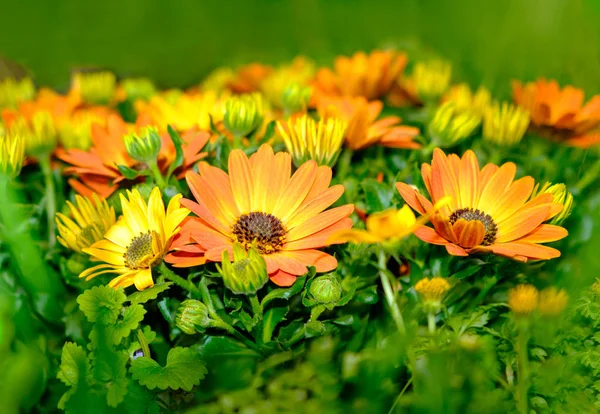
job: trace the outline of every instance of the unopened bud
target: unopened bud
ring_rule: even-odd
[[[198,332],[202,332],[207,328],[211,326],[212,320],[209,316],[207,307],[203,302],[193,299],[187,299],[181,303],[177,311],[175,322],[177,327],[186,334],[192,335]]]
[[[236,136],[241,137],[245,137],[260,126],[262,124],[264,115],[263,104],[261,95],[257,93],[231,97],[225,104],[224,124],[227,129]]]
[[[471,135],[481,122],[481,118],[470,112],[458,112],[453,102],[444,102],[436,111],[434,117],[430,122],[428,126],[428,131],[433,143],[440,147],[449,147],[454,145]]]
[[[227,251],[225,250],[222,255],[222,266],[218,268],[226,287],[236,294],[253,294],[265,285],[268,280],[268,275],[265,261],[256,249],[252,246],[247,253],[240,243],[235,243],[233,247],[233,262],[231,262]]]
[[[128,154],[137,161],[146,163],[151,162],[155,162],[157,157],[160,152],[162,144],[162,140],[156,128],[152,127],[146,127],[141,130],[139,135],[134,133],[129,134],[124,136],[124,141]]]
[[[566,188],[565,184],[561,183],[553,184],[547,181],[541,188],[537,184],[534,189],[532,198],[544,193],[552,194],[553,198],[553,202],[558,203],[563,205],[563,209],[550,221],[550,224],[561,225],[571,213],[573,205],[573,196]]]
[[[281,98],[281,103],[283,108],[287,111],[291,113],[297,112],[302,110],[306,108],[310,99],[312,92],[311,88],[302,86],[299,84],[295,83],[286,87],[283,91]]]
[[[332,274],[328,275],[320,276],[313,280],[310,286],[309,291],[310,294],[315,301],[320,304],[329,304],[336,303],[341,299],[342,293],[342,287],[337,276]]]

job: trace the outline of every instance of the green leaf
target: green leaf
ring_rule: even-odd
[[[101,322],[105,324],[111,324],[116,322],[126,298],[123,289],[116,289],[106,286],[98,286],[87,290],[77,298],[81,310],[85,315],[89,322]]]
[[[135,292],[129,295],[127,299],[132,305],[137,304],[142,304],[157,298],[159,294],[167,290],[174,283],[170,282],[165,282],[156,284],[152,287],[144,290]]]
[[[160,412],[160,408],[153,393],[146,388],[133,381],[130,380],[128,390],[127,397],[124,402],[125,411],[129,414],[157,414]]]
[[[107,383],[107,404],[112,407],[115,407],[122,402],[127,394],[129,380],[127,377],[127,363],[129,360],[129,355],[125,352],[119,352],[116,356],[111,368],[112,368],[111,379]]]
[[[264,314],[263,321],[263,340],[265,343],[271,341],[272,336],[275,329],[278,323],[282,322],[290,309],[288,305],[283,306],[269,308]]]
[[[133,169],[124,165],[117,165],[117,167],[120,172],[125,178],[129,180],[133,180],[140,176],[141,175],[140,171]]]
[[[174,145],[176,152],[175,158],[172,163],[169,167],[167,174],[168,179],[174,171],[183,164],[184,158],[182,147],[183,143],[178,133],[168,124],[167,129],[170,137]]]
[[[65,405],[71,396],[76,390],[80,382],[86,380],[90,367],[86,352],[82,347],[76,345],[75,343],[67,342],[62,348],[61,362],[57,376],[58,379],[71,388],[62,396],[58,404],[58,408],[65,410]]]
[[[362,187],[364,192],[366,205],[368,213],[383,211],[391,207],[392,199],[394,194],[392,190],[392,186],[385,184],[373,179],[365,179],[362,183]]]
[[[275,289],[270,292],[262,299],[261,304],[264,307],[270,302],[275,299],[288,299],[300,292],[304,286],[307,276],[305,275],[297,278],[293,285],[288,288],[281,288]]]
[[[377,303],[379,300],[379,298],[376,285],[372,285],[355,293],[354,300],[357,302],[363,304],[367,304],[371,305]]]
[[[130,334],[132,330],[136,329],[144,318],[146,311],[141,305],[137,304],[127,308],[123,314],[121,319],[117,320],[115,323],[104,326],[102,331],[112,345],[116,345],[120,344],[122,340]],[[90,338],[93,343],[97,343],[98,330],[96,326],[90,334]]]
[[[189,348],[176,347],[171,349],[168,353],[166,367],[161,367],[157,362],[148,357],[141,357],[133,361],[130,370],[134,378],[151,390],[157,388],[164,390],[168,388],[175,390],[182,389],[186,391],[190,391],[194,385],[198,385],[207,372],[205,365],[200,359],[199,354]]]
[[[204,359],[217,358],[221,359],[226,356],[234,356],[239,357],[244,356],[257,357],[259,356],[256,351],[252,350],[242,343],[232,338],[225,336],[206,336],[198,349]]]

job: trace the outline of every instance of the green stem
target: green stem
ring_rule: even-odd
[[[144,355],[145,356],[151,358],[151,355],[148,343],[142,330],[138,328],[137,333],[137,338],[141,348]]]
[[[347,175],[351,162],[353,151],[348,148],[344,148],[338,160],[337,165],[337,172],[336,176],[343,178]]]
[[[44,178],[45,186],[45,195],[48,231],[48,240],[49,248],[51,249],[55,246],[56,240],[56,226],[55,221],[56,207],[56,193],[54,179],[51,166],[50,156],[49,154],[40,158],[39,161]]]
[[[529,412],[528,400],[529,380],[529,370],[528,349],[527,347],[529,339],[529,334],[528,327],[520,324],[517,340],[518,375],[517,394],[517,399],[518,409],[520,414],[528,414]]]
[[[387,268],[387,257],[383,249],[379,249],[378,256],[378,262],[379,272],[386,300],[391,312],[392,317],[398,329],[401,334],[406,334],[406,329],[403,317],[390,281],[386,270]]]
[[[192,293],[198,293],[197,287],[190,281],[179,276],[166,266],[165,262],[161,262],[159,267],[159,271],[162,276],[176,284],[178,286]]]
[[[435,333],[436,329],[436,327],[435,314],[431,312],[428,312],[427,316],[428,324],[428,329],[430,334],[432,335]]]
[[[156,161],[152,161],[147,163],[148,166],[156,183],[161,190],[165,189],[166,184],[165,179],[162,174],[160,170]]]
[[[263,309],[255,293],[254,295],[249,295],[250,305],[251,303],[253,313],[255,317],[258,321],[262,320],[263,316]]]
[[[408,388],[412,383],[413,379],[413,377],[411,377],[405,385],[401,392],[400,393],[395,400],[393,404],[388,412],[388,414],[391,414],[398,403]]]

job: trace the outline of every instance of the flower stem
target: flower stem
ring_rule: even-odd
[[[151,358],[151,355],[148,343],[142,330],[138,328],[137,333],[137,338],[140,344],[140,346],[144,355],[145,356]]]
[[[51,166],[50,157],[49,154],[40,158],[39,161],[44,178],[45,186],[45,195],[48,231],[48,244],[50,249],[54,248],[56,241],[56,237],[55,233],[56,229],[55,225],[56,203],[56,196],[54,179]]]
[[[404,335],[406,333],[406,329],[403,317],[400,309],[387,272],[387,257],[383,249],[379,249],[378,254],[378,262],[379,272],[386,300],[391,312],[392,317],[400,333]]]
[[[250,305],[251,303],[253,313],[255,318],[257,318],[258,321],[262,320],[263,316],[263,310],[261,305],[258,300],[256,294],[252,294],[254,295],[249,295]]]
[[[435,314],[431,312],[428,312],[427,317],[428,323],[428,327],[429,333],[433,335],[435,333],[436,329],[436,327]]]
[[[176,284],[178,286],[192,293],[198,293],[198,288],[190,281],[181,277],[174,272],[166,266],[164,260],[159,266],[159,271],[162,276]]]
[[[147,164],[152,174],[153,179],[154,178],[155,182],[161,190],[165,188],[166,184],[165,179],[162,174],[160,170],[156,161],[155,159],[154,161],[150,162]]]
[[[405,385],[401,392],[400,393],[395,400],[392,406],[388,412],[388,414],[391,414],[398,403],[408,388],[412,383],[413,379],[413,377],[411,377]]]
[[[529,370],[528,349],[527,347],[529,339],[528,326],[520,325],[517,340],[518,375],[517,396],[518,409],[520,414],[529,414],[528,400],[529,380]]]

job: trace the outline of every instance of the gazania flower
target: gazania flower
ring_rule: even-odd
[[[600,95],[596,95],[584,104],[584,92],[572,86],[567,86],[561,89],[556,81],[548,81],[540,79],[533,83],[523,84],[517,81],[513,82],[513,97],[516,104],[526,109],[530,112],[532,126],[534,131],[549,138],[574,146],[587,148],[600,142]]]
[[[489,252],[522,261],[554,258],[560,256],[560,251],[540,244],[565,238],[568,233],[564,228],[544,223],[559,213],[564,206],[554,202],[552,194],[541,194],[530,199],[534,186],[534,178],[527,176],[515,181],[516,165],[510,162],[500,166],[489,164],[480,170],[476,155],[470,149],[460,158],[454,154],[447,156],[441,149],[434,149],[432,165],[422,164],[422,176],[432,201],[407,184],[397,182],[397,188],[406,202],[421,214],[428,214],[434,204],[442,198],[449,196],[453,200],[430,218],[434,228],[424,226],[414,232],[421,240],[433,244],[444,245],[451,255],[466,256],[474,253]]]
[[[333,71],[327,68],[323,68],[317,71],[313,84],[314,90],[313,96],[315,104],[319,104],[321,97],[334,96],[352,97],[361,96],[369,100],[377,99],[386,94],[407,63],[407,58],[405,54],[392,51],[386,51],[374,50],[368,55],[363,52],[357,52],[352,57],[340,56],[335,59]]]
[[[123,137],[131,131],[127,124],[118,116],[111,116],[107,119],[106,128],[96,124],[92,124],[92,136],[93,146],[87,151],[77,149],[61,150],[57,151],[57,157],[63,161],[71,165],[64,170],[65,174],[75,175],[78,179],[70,179],[69,183],[80,195],[89,196],[94,192],[105,198],[114,192],[125,178],[118,169],[116,165],[122,165],[133,168],[137,165],[136,161],[128,155]],[[204,157],[207,153],[200,152],[211,136],[208,132],[198,130],[194,128],[184,133],[181,137],[183,142],[184,163],[175,174],[182,174],[200,159]],[[161,171],[166,171],[175,158],[176,154],[174,146],[168,135],[164,134],[162,138],[162,146],[159,154],[158,165]]]
[[[56,221],[59,234],[57,238],[62,245],[77,252],[82,253],[84,249],[103,239],[104,235],[110,227],[114,224],[116,220],[114,208],[109,206],[106,200],[100,200],[95,193],[91,199],[77,195],[75,196],[76,204],[67,201],[72,217],[72,219],[60,213],[56,213]]]
[[[319,114],[323,117],[338,117],[347,121],[348,125],[345,136],[345,140],[348,147],[354,150],[361,149],[377,143],[388,147],[413,149],[421,147],[419,143],[412,141],[419,133],[419,128],[400,125],[401,118],[396,116],[388,116],[378,120],[377,119],[383,109],[383,103],[379,101],[368,102],[364,97],[346,98],[327,97],[320,100],[318,107]]]
[[[105,262],[84,271],[78,276],[87,280],[106,273],[115,273],[119,275],[110,282],[109,286],[116,288],[121,287],[125,288],[134,284],[139,291],[153,286],[152,267],[160,264],[172,238],[179,230],[179,226],[183,220],[189,213],[187,209],[179,206],[180,194],[172,198],[166,212],[159,188],[154,187],[147,204],[136,189],[127,192],[128,198],[120,195],[123,214],[115,224],[106,232],[105,239],[95,243],[91,247],[82,249],[95,260]]]
[[[314,266],[318,272],[328,272],[338,267],[334,257],[317,249],[328,245],[327,240],[332,233],[353,226],[349,216],[353,210],[353,205],[346,205],[324,211],[342,195],[344,188],[340,184],[329,188],[332,172],[329,167],[319,166],[312,160],[305,163],[291,176],[291,156],[284,152],[275,154],[270,146],[265,143],[250,159],[240,150],[233,150],[229,157],[229,174],[205,163],[199,163],[199,174],[189,172],[185,177],[197,202],[185,199],[180,202],[198,216],[187,219],[172,246],[174,252],[167,256],[167,261],[181,268],[201,264],[207,261],[221,262],[223,251],[227,250],[229,257],[233,257],[233,245],[237,242],[248,251],[253,245],[265,259],[269,276],[274,283],[280,286],[292,286],[297,276],[307,273],[307,266]]]

